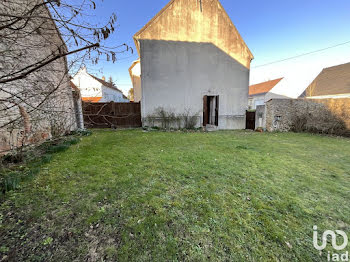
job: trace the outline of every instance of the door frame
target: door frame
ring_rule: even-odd
[[[203,100],[203,125],[204,127],[212,122],[214,122],[214,125],[217,126],[219,125],[219,95],[204,95]],[[215,98],[215,108],[214,110],[215,114],[214,119],[211,118],[214,117],[210,115],[211,108],[210,107],[211,103]],[[215,121],[210,121],[213,120]]]
[[[256,111],[251,111],[247,110],[246,113],[246,129],[251,130],[255,130]]]

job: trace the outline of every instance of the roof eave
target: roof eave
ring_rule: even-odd
[[[228,14],[223,6],[220,1],[221,0],[218,0],[218,2],[220,6],[229,19],[233,27],[235,28],[240,39],[243,43],[247,49],[251,57],[251,62],[254,58],[254,56],[248,46],[245,42],[241,35],[239,31],[234,24],[231,18]]]
[[[249,97],[253,97],[256,96],[265,95],[270,92],[265,92],[261,93],[249,94]]]
[[[135,38],[137,39],[139,35],[151,25],[154,21],[155,20],[171,5],[172,5],[174,1],[177,1],[175,0],[171,0],[168,4],[159,11],[149,22],[145,25],[134,35],[134,40]]]

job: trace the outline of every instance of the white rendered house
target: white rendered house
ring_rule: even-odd
[[[81,93],[82,100],[85,102],[92,102],[96,103],[101,102],[99,103],[106,102],[129,102],[129,101],[122,91],[117,88],[113,83],[106,82],[105,79],[101,79],[94,76],[88,73],[85,67],[84,67],[79,70],[79,72],[73,77],[72,81],[79,89]]]
[[[246,124],[245,118],[248,102],[250,64],[253,56],[243,39],[218,0],[203,0],[199,1],[177,0],[171,0],[157,15],[138,32],[133,36],[140,60],[135,61],[129,70],[134,89],[135,102],[141,101],[142,125],[160,125],[159,121],[153,121],[157,116],[157,110],[161,109],[180,117],[186,115],[196,119],[196,127],[214,126],[218,129],[244,129]]]
[[[286,86],[286,82],[284,78],[278,78],[280,79],[271,80],[264,82],[252,85],[249,88],[249,102],[248,100],[249,109],[253,109],[254,110],[259,106],[265,105],[269,100],[274,99],[281,99],[290,98],[286,93],[285,91],[287,90]]]

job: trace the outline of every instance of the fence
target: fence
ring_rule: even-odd
[[[84,124],[86,128],[111,128],[124,127],[122,128],[131,127],[142,127],[141,118],[141,108],[140,103],[117,103],[111,102],[109,103],[83,103]]]

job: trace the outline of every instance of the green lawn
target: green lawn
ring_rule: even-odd
[[[320,231],[340,229],[350,234],[350,139],[334,138],[314,135],[287,133],[259,133],[234,131],[207,133],[157,132],[145,132],[141,130],[107,131],[98,130],[64,152],[55,154],[50,162],[41,167],[41,171],[33,179],[23,182],[20,189],[7,193],[0,207],[0,258],[16,261],[242,261],[326,261],[326,251],[321,256],[312,243],[313,226],[317,225]],[[333,250],[329,244],[327,250]]]

